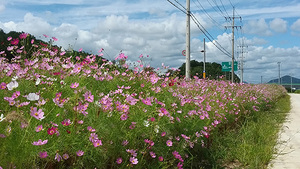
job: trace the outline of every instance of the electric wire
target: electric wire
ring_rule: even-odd
[[[219,50],[226,55],[226,56],[231,57],[231,54],[221,45],[220,44],[217,40],[212,40],[215,39],[203,26],[197,19],[192,12],[191,14],[190,12],[190,15],[192,19],[202,33],[207,37],[209,41],[213,43],[213,45],[217,47],[218,51]],[[179,7],[174,3],[169,0],[166,0],[170,3],[175,7],[181,11],[182,12],[186,14],[187,14],[185,7],[182,5],[176,0],[174,1],[179,4],[183,9],[182,9]],[[185,10],[185,11],[183,10],[184,8]]]
[[[206,16],[215,23],[215,25],[222,29],[222,27],[220,23],[219,23],[208,14],[208,13],[199,1],[200,0],[197,0],[198,4],[194,1],[196,0],[193,0],[193,1],[198,8],[205,13]],[[200,9],[199,4],[201,6],[202,10]]]
[[[211,4],[212,3],[208,0],[207,1],[214,11],[215,10],[218,14],[219,12],[219,11],[215,9],[215,6]],[[222,11],[220,15],[223,17],[225,16],[222,14]],[[198,2],[200,1],[198,0],[197,0]]]
[[[217,40],[212,40],[214,39],[208,31],[204,28],[193,14],[191,14],[191,17],[192,19],[200,30],[209,40],[209,41],[213,43],[213,45],[217,47],[220,51],[226,55],[226,56],[231,57],[230,55],[231,55],[222,45],[221,46]]]
[[[222,1],[223,0],[220,0],[221,3],[224,10],[227,15],[228,18],[229,16],[229,14],[228,14],[226,9]]]

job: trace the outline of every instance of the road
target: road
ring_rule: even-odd
[[[292,108],[289,114],[285,123],[283,124],[281,133],[279,134],[277,149],[278,147],[278,154],[275,154],[275,159],[271,161],[268,167],[270,169],[300,169],[300,94],[290,94],[291,98],[291,104]]]

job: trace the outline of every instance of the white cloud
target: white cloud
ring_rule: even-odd
[[[298,20],[294,22],[291,26],[291,30],[295,32],[297,35],[297,32],[300,36],[299,32],[300,34],[300,19],[298,19]]]
[[[4,11],[5,9],[5,5],[1,4],[0,7],[0,12]]]
[[[248,21],[248,22],[245,26],[245,33],[254,34],[264,36],[271,36],[272,34],[272,33],[269,28],[268,24],[266,23],[265,19],[262,18],[258,20],[252,20]]]
[[[287,31],[287,21],[284,20],[280,18],[276,18],[270,22],[270,28],[276,32],[281,33],[283,33]]]
[[[44,16],[37,17],[36,14],[27,13],[22,21],[14,21],[0,22],[0,28],[7,32],[12,30],[28,32],[38,37],[44,34],[57,37],[60,40],[54,43],[60,45],[67,49],[69,44],[76,50],[82,47],[84,51],[97,53],[98,49],[105,48],[104,58],[113,59],[122,50],[129,58],[130,62],[137,60],[140,54],[149,55],[151,56],[144,61],[154,67],[160,67],[162,62],[172,67],[178,67],[185,62],[185,58],[181,53],[185,48],[185,15],[181,13],[168,15],[155,10],[149,12],[161,17],[151,17],[132,18],[132,15],[116,12],[103,15],[95,20],[94,15],[83,17],[84,22],[73,22],[73,20],[63,20],[64,13],[57,14],[49,11],[45,20]],[[299,69],[300,57],[300,52],[299,48],[282,48],[270,47],[266,48],[258,45],[266,45],[268,41],[258,36],[251,38],[245,39],[246,44],[249,45],[248,51],[245,55],[245,80],[252,82],[259,83],[261,74],[265,79],[273,77],[276,77],[277,61],[282,62],[282,74],[289,74],[290,72],[296,75]],[[281,23],[286,23],[281,19],[275,19],[268,24],[263,18],[258,20],[248,21],[245,26],[245,33],[249,33],[257,35],[268,36],[272,35],[271,30],[279,32],[288,29],[283,27],[279,29],[277,25]],[[200,32],[196,25],[192,23],[191,30],[192,37],[191,42],[191,60],[195,59],[198,61],[203,61],[203,53],[199,52],[203,49],[203,39],[204,35]],[[210,42],[206,39],[207,62],[215,62],[220,63],[224,61],[228,61],[232,59],[221,52]],[[227,51],[231,53],[231,34],[223,33],[215,38]],[[201,14],[195,14],[202,25],[211,33],[212,24],[206,23]],[[291,26],[291,30],[300,32],[300,19]],[[52,25],[52,17],[57,19],[56,25]],[[72,12],[66,11],[69,15],[65,18],[70,18]],[[77,11],[76,18],[81,11]],[[90,24],[82,26],[85,22]],[[170,3],[168,8],[172,8]],[[114,9],[111,5],[109,9]],[[90,20],[89,16],[94,16]],[[295,68],[290,70],[287,68]],[[144,8],[143,11],[148,11]]]

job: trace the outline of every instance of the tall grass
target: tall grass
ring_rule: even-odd
[[[203,163],[194,163],[195,167],[194,168],[200,167],[207,168],[266,168],[276,151],[274,148],[277,142],[278,134],[281,127],[286,118],[287,114],[290,110],[290,97],[286,95],[282,97],[274,104],[270,110],[260,111],[252,113],[232,128],[228,128],[225,130],[218,130],[214,136],[212,146],[206,150],[205,158],[207,159],[206,163],[206,167],[203,167]]]

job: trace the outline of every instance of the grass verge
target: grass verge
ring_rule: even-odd
[[[244,119],[243,122],[233,128],[220,131],[214,135],[211,147],[204,153],[198,156],[194,156],[192,168],[257,168],[266,168],[276,150],[274,148],[277,142],[278,134],[282,125],[285,120],[287,115],[290,110],[290,96],[286,95],[278,100],[278,101],[269,111],[260,111],[252,114]],[[205,160],[197,161],[197,159],[207,159]]]

